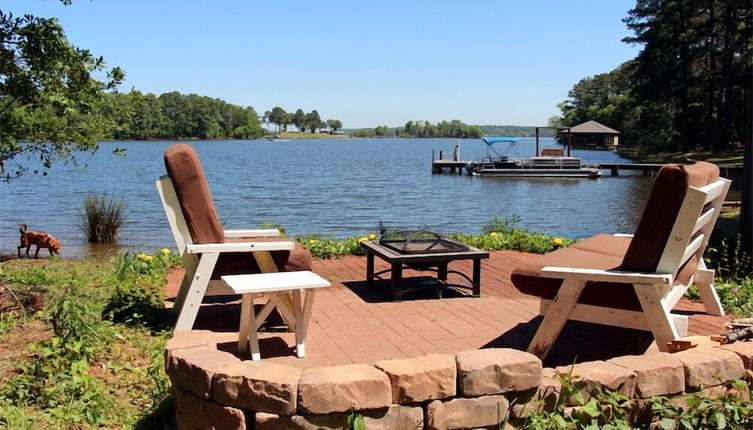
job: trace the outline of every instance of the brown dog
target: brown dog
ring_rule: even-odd
[[[36,245],[37,246],[34,258],[38,258],[38,255],[41,248],[47,248],[51,257],[54,254],[60,254],[61,244],[49,234],[40,232],[27,231],[27,227],[26,224],[19,224],[19,231],[21,235],[20,242],[21,243],[18,248],[18,257],[21,258],[21,248],[26,247],[26,257],[30,258],[29,252],[32,245]]]

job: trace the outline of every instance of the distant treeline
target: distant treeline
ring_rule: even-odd
[[[486,136],[498,136],[521,137],[533,137],[537,134],[535,131],[536,127],[530,126],[499,125],[480,125]],[[555,137],[555,130],[551,128],[540,128],[539,133],[539,137]]]
[[[397,127],[379,126],[375,128],[351,129],[343,129],[343,132],[355,137],[388,137],[393,136],[397,137],[474,138],[479,138],[487,136],[535,137],[535,126],[489,125],[467,125],[458,120],[449,121],[442,121],[435,125],[425,121],[410,121],[403,127]],[[540,128],[540,137],[555,137],[555,130],[548,128]]]
[[[343,130],[354,137],[387,137],[391,136],[398,137],[423,138],[481,138],[484,134],[483,130],[478,126],[466,124],[458,120],[446,121],[442,121],[436,124],[426,121],[418,120],[420,121],[409,121],[402,127],[391,128],[387,126],[378,126],[374,128],[350,129]]]
[[[588,120],[595,120],[621,132],[620,145],[627,144],[644,152],[679,151],[685,152],[696,149],[724,149],[744,139],[745,109],[745,92],[751,88],[753,60],[753,11],[750,0],[637,0],[636,5],[623,20],[634,35],[623,39],[625,43],[642,47],[637,56],[609,72],[582,79],[569,91],[567,100],[560,104],[561,116],[550,119],[551,124],[573,126]]]
[[[278,130],[287,130],[288,125],[294,125],[301,131],[309,129],[313,132],[323,128],[329,128],[334,131],[342,127],[341,121],[335,120],[322,121],[316,110],[305,114],[300,108],[294,113],[288,113],[278,106],[264,113],[261,119],[253,107],[244,107],[228,103],[222,100],[194,94],[185,95],[177,92],[164,93],[159,96],[132,91],[127,93],[109,93],[107,107],[103,113],[110,125],[106,138],[121,140],[188,139],[253,139],[266,134],[261,122],[275,124]]]
[[[112,125],[107,137],[115,139],[132,139],[136,140],[193,138],[202,139],[247,139],[262,136],[264,132],[256,111],[251,107],[242,107],[209,97],[192,94],[184,95],[177,92],[164,93],[159,96],[152,94],[143,94],[137,90],[126,93],[111,93],[106,96],[110,99],[108,116]]]

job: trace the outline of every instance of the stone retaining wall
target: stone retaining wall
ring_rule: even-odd
[[[367,430],[461,429],[495,426],[508,415],[519,418],[535,409],[550,409],[557,403],[561,387],[556,376],[558,372],[568,373],[572,368],[543,368],[540,360],[532,355],[514,349],[488,349],[464,351],[454,355],[433,354],[415,358],[380,361],[374,365],[358,364],[315,368],[304,370],[265,361],[242,361],[232,354],[218,349],[216,337],[211,332],[194,331],[178,333],[166,346],[166,369],[173,385],[178,429],[218,429],[297,430],[346,428],[349,414],[354,411],[363,416]],[[582,382],[582,394],[586,400],[597,386],[607,387],[629,397],[638,399],[704,390],[708,396],[725,394],[724,384],[753,373],[753,343],[747,342],[712,348],[697,348],[673,354],[660,353],[576,364],[572,369],[573,380]],[[567,401],[574,406],[574,398]]]

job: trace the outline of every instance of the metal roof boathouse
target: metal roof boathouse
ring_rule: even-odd
[[[559,138],[561,142],[570,142],[571,148],[586,149],[596,149],[600,150],[617,149],[619,146],[619,138],[620,132],[593,120],[591,120],[570,128],[562,130]]]

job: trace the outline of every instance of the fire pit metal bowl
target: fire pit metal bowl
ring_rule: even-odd
[[[379,239],[379,244],[402,254],[419,254],[436,253],[459,252],[468,251],[468,246],[430,231],[422,230],[415,230],[413,231],[401,231],[385,234]]]

